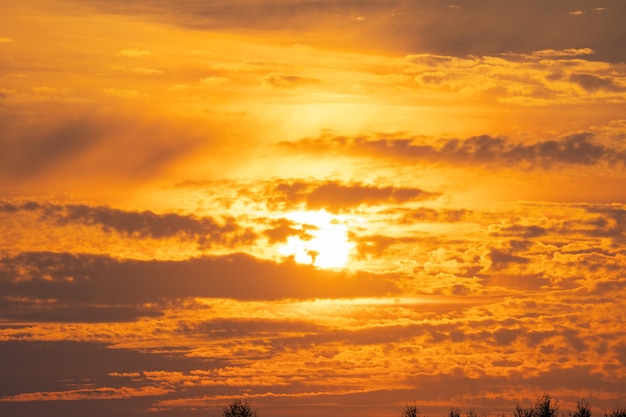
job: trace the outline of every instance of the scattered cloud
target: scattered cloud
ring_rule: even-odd
[[[601,77],[591,74],[572,74],[569,79],[582,87],[586,90],[592,92],[600,90],[608,91],[613,92],[622,92],[626,91],[626,86],[621,85],[615,82],[612,78],[606,77]]]
[[[361,206],[372,206],[388,204],[401,204],[413,201],[419,201],[435,199],[440,195],[417,188],[369,185],[358,183],[343,183],[334,181],[316,182],[295,181],[290,183],[277,183],[271,192],[272,196],[269,201],[273,205],[283,205],[287,207],[292,207],[303,204],[309,209],[315,210],[324,209],[334,212],[339,212],[357,208]]]
[[[9,52],[0,57],[0,100],[0,354],[0,403],[3,414],[60,416],[217,415],[234,396],[243,395],[271,414],[360,415],[391,415],[413,400],[426,415],[444,415],[452,406],[499,416],[545,392],[555,395],[566,414],[582,397],[591,400],[594,415],[624,402],[626,292],[626,122],[622,117],[626,96],[625,1],[605,0],[597,8],[570,1],[521,0],[470,2],[353,1],[145,0],[56,0],[54,9],[16,1],[0,6],[0,47]]]
[[[172,391],[162,387],[151,387],[135,388],[125,387],[119,388],[101,387],[92,389],[82,389],[51,392],[43,392],[23,393],[11,396],[4,397],[0,397],[0,402],[21,402],[44,401],[65,401],[88,400],[125,399],[147,396],[162,396]]]
[[[102,231],[106,233],[115,232],[129,238],[138,239],[160,239],[175,238],[185,241],[191,241],[196,243],[201,247],[206,248],[216,245],[234,245],[253,241],[256,237],[253,231],[237,224],[233,218],[227,218],[223,221],[219,221],[211,217],[200,217],[170,213],[159,214],[149,211],[126,211],[105,206],[43,204],[33,201],[14,204],[6,202],[0,204],[0,211],[13,214],[20,212],[37,212],[46,220],[52,220],[58,226],[70,224],[100,226]]]
[[[136,90],[128,89],[110,88],[101,89],[103,93],[109,95],[123,98],[127,98],[132,99],[140,97],[140,93]]]
[[[209,77],[201,78],[200,82],[205,85],[216,85],[225,83],[229,81],[229,78],[225,77],[215,76],[207,76]]]
[[[262,78],[262,82],[264,86],[275,88],[294,88],[298,87],[309,86],[321,83],[321,80],[311,77],[293,75],[278,73],[270,73]]]
[[[450,222],[457,222],[462,221],[471,216],[471,210],[463,209],[440,209],[440,210],[424,207],[418,207],[420,208],[403,211],[399,221],[406,224],[424,222],[441,222],[445,223]]]
[[[547,58],[562,57],[570,57],[585,56],[594,55],[595,51],[590,48],[569,48],[561,50],[547,49],[532,52],[531,55],[535,57]]]
[[[398,290],[395,285],[381,277],[362,272],[353,277],[346,273],[320,270],[288,261],[280,264],[255,258],[245,254],[236,254],[190,259],[183,261],[149,261],[119,260],[102,255],[77,255],[65,253],[24,253],[13,257],[3,257],[0,261],[0,286],[5,297],[33,297],[41,299],[55,299],[62,302],[95,304],[101,302],[113,305],[131,305],[190,297],[229,298],[244,300],[264,300],[363,297],[379,294],[395,294]]]
[[[596,141],[593,134],[588,132],[581,132],[554,139],[541,140],[533,143],[516,142],[506,137],[495,137],[488,135],[477,136],[464,139],[446,139],[434,140],[430,144],[424,143],[422,138],[400,137],[384,138],[369,138],[360,136],[352,139],[341,137],[322,137],[318,139],[306,139],[289,143],[283,142],[282,146],[293,152],[316,152],[345,153],[357,156],[367,156],[379,158],[390,158],[411,163],[433,164],[478,165],[529,168],[549,168],[555,166],[577,165],[584,166],[603,164],[620,165],[625,159],[626,151],[608,146]],[[590,80],[585,79],[591,89],[598,81],[594,79]]]
[[[134,48],[127,48],[129,49],[124,49],[119,52],[119,55],[123,57],[135,58],[146,57],[152,55],[152,51]]]
[[[140,68],[135,68],[133,71],[138,74],[147,75],[160,75],[164,74],[164,71],[157,69],[150,68],[146,68],[138,67]]]

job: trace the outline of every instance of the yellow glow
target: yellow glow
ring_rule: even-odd
[[[281,254],[294,257],[296,263],[311,264],[321,268],[337,268],[344,267],[348,261],[351,251],[355,245],[348,240],[348,229],[345,223],[339,218],[322,210],[315,212],[296,212],[290,213],[286,217],[295,222],[299,223],[299,227],[303,229],[307,226],[313,226],[313,228],[307,227],[306,231],[310,238],[303,238],[296,236],[290,236],[285,245],[280,246],[278,250]]]

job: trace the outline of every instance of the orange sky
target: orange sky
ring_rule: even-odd
[[[595,416],[626,402],[626,48],[626,4],[621,0],[400,1],[370,0],[232,0],[228,1],[6,0],[0,4],[0,384],[0,415],[219,416],[223,406],[238,395],[248,399],[261,416],[398,416],[413,401],[429,417],[441,416],[452,407],[502,416],[548,392],[565,411],[574,410],[576,401],[587,398]]]

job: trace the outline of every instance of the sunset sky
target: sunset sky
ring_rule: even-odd
[[[587,399],[596,417],[626,401],[626,0],[1,0],[0,13],[0,415],[9,417],[218,416],[232,398],[246,398],[262,417],[399,417],[406,404],[415,404],[429,417],[442,417],[452,407],[502,416],[546,393],[558,401],[562,412],[573,411],[578,400]]]

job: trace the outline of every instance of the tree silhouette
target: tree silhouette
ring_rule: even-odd
[[[529,408],[524,408],[519,405],[517,405],[514,413],[514,417],[558,417],[558,406],[555,401],[554,403],[550,396],[545,393],[543,396],[537,399],[533,405]],[[580,416],[583,417],[589,417],[587,416]]]
[[[545,394],[539,397],[527,408],[523,407],[518,403],[514,409],[513,417],[559,417],[559,407],[557,402],[552,399],[549,395]],[[577,407],[575,412],[562,413],[561,417],[591,417],[591,408],[588,402],[584,399],[577,402]],[[412,405],[406,404],[401,417],[424,417],[415,404]],[[610,411],[604,410],[604,417],[626,417],[626,408],[619,406]],[[444,417],[460,417],[461,415],[459,408],[451,407],[450,410]],[[486,413],[477,413],[473,408],[466,413],[466,417],[487,417]],[[233,417],[231,414],[223,417]],[[501,417],[507,417],[503,413]]]
[[[405,407],[403,414],[402,412],[402,417],[420,417],[420,411],[416,406],[415,404],[411,405],[406,404]]]
[[[223,409],[222,417],[257,417],[257,411],[252,409],[251,407],[245,399],[234,399],[228,406]]]
[[[486,417],[488,416],[484,413],[478,414],[474,409],[470,409],[466,414],[467,417]]]
[[[626,417],[626,409],[622,407],[618,407],[609,412],[605,411],[604,416],[607,417]]]
[[[570,417],[591,417],[591,410],[589,405],[587,401],[586,400],[582,400],[577,402],[577,409],[574,413],[570,413]]]

